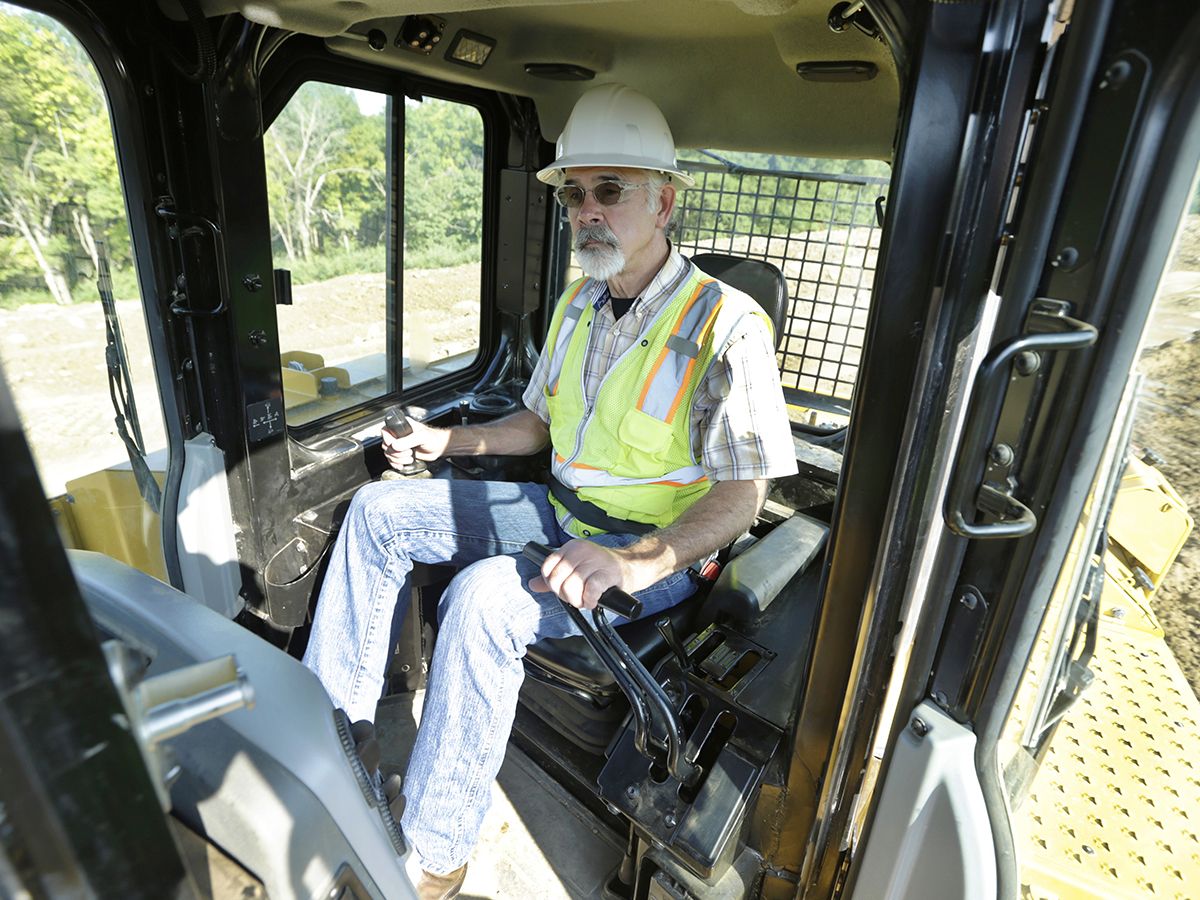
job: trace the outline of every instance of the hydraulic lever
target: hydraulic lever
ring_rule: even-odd
[[[676,633],[672,622],[669,616],[664,616],[655,621],[655,628],[660,634],[677,659],[681,672],[686,672],[692,669],[686,649]]]
[[[385,413],[383,428],[397,438],[405,437],[412,433],[412,427],[408,422],[406,415],[399,406],[391,406]],[[418,475],[427,471],[427,465],[424,461],[417,459],[415,454],[412,462],[398,469],[400,474],[406,476]]]
[[[635,620],[641,616],[643,606],[641,601],[619,588],[614,586],[606,590],[598,600],[598,605],[603,608],[622,616],[631,621]],[[523,555],[540,567],[548,556],[553,552],[553,548],[536,542],[528,542],[523,549]]]
[[[635,723],[635,747],[640,754],[657,762],[663,762],[669,774],[685,785],[695,784],[702,772],[701,768],[683,757],[682,733],[678,716],[665,692],[615,630],[605,614],[606,609],[632,620],[641,615],[642,603],[624,591],[614,586],[603,592],[593,613],[595,628],[581,610],[567,604],[563,604],[585,639],[612,673],[618,685],[630,701]],[[541,566],[552,551],[548,546],[529,541],[522,552],[527,559]],[[665,741],[659,742],[654,735],[654,724],[656,719],[665,735]],[[660,760],[655,750],[665,751],[665,760]]]

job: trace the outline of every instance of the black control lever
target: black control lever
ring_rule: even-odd
[[[635,620],[641,616],[643,608],[641,601],[619,588],[614,586],[604,591],[598,601],[598,605],[631,621]],[[540,567],[554,549],[536,542],[529,542],[524,546],[523,555],[528,559],[536,563]]]
[[[684,646],[678,637],[674,629],[673,624],[669,616],[664,616],[655,621],[655,627],[675,656],[679,664],[681,672],[688,672],[691,668],[688,655]]]
[[[405,437],[412,433],[412,429],[403,410],[398,405],[387,408],[384,419],[383,428],[396,437]],[[424,461],[416,459],[414,455],[413,461],[397,470],[401,475],[408,476],[417,475],[427,471],[427,465]]]
[[[666,766],[668,773],[690,788],[698,781],[702,773],[701,767],[683,757],[683,745],[682,732],[679,718],[663,688],[645,668],[633,652],[615,631],[602,610],[597,608],[594,615],[599,635],[610,644],[627,667],[644,694],[645,701],[655,709],[666,736]]]
[[[658,759],[651,746],[650,727],[650,715],[641,689],[622,663],[615,650],[598,635],[587,618],[578,608],[564,604],[566,610],[586,641],[613,675],[617,684],[629,700],[635,725],[634,745],[638,753],[648,758]],[[540,567],[551,552],[551,548],[536,542],[528,542],[523,549],[523,555]]]
[[[603,609],[608,609],[632,620],[641,615],[642,607],[640,601],[614,586],[603,593],[593,614],[595,628],[581,610],[567,604],[563,604],[585,639],[612,673],[618,685],[630,701],[635,723],[635,747],[640,754],[655,761],[660,759],[651,747],[665,750],[667,771],[685,785],[695,784],[701,774],[701,768],[683,758],[683,744],[679,719],[663,689],[614,630]],[[529,541],[522,550],[525,557],[541,566],[552,551],[548,546]],[[666,736],[665,748],[653,737],[651,707]]]

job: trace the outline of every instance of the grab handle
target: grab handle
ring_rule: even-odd
[[[982,482],[979,476],[1004,404],[1012,366],[1020,355],[1080,350],[1096,343],[1098,332],[1094,326],[1066,315],[1066,303],[1039,297],[1031,307],[1025,332],[993,348],[984,359],[977,374],[963,439],[951,477],[944,514],[947,525],[954,534],[971,539],[1006,539],[1024,537],[1037,528],[1036,514],[999,485]],[[991,515],[992,521],[975,523],[975,514],[981,510]]]

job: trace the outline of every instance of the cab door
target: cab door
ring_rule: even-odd
[[[197,91],[167,73],[185,129],[206,135],[203,142],[178,142],[167,221],[173,227],[187,298],[180,303],[173,359],[188,388],[190,429],[207,431],[224,454],[246,621],[282,643],[306,621],[336,522],[353,491],[385,469],[378,441],[385,410],[402,403],[412,415],[447,419],[459,415],[459,400],[514,352],[525,312],[537,306],[538,271],[524,251],[527,232],[540,238],[543,221],[527,220],[525,204],[511,202],[527,181],[522,174],[498,197],[509,168],[524,169],[523,141],[513,141],[511,111],[491,92],[431,83],[398,71],[337,57],[320,40],[279,35],[249,22],[236,24],[245,32],[219,64],[230,73]],[[188,229],[200,212],[212,223],[212,239]]]
[[[1184,889],[1188,877],[1152,875],[1146,862],[1157,843],[1187,841],[1187,820],[1161,808],[1188,809],[1187,802],[1161,803],[1157,815],[1139,815],[1134,797],[1157,801],[1132,759],[1133,715],[1110,730],[1094,758],[1084,758],[1085,731],[1101,732],[1095,715],[1074,734],[1055,729],[1079,696],[1098,690],[1096,670],[1117,665],[1096,655],[1105,652],[1102,590],[1117,497],[1126,464],[1135,390],[1134,366],[1154,296],[1194,187],[1200,152],[1200,78],[1196,77],[1200,15],[1188,4],[1116,4],[1077,4],[1032,98],[1014,171],[1012,205],[998,254],[992,311],[984,314],[985,354],[967,365],[959,390],[966,401],[944,476],[925,495],[940,517],[924,547],[929,548],[931,604],[911,604],[913,626],[938,635],[927,667],[908,659],[907,691],[896,667],[890,692],[897,702],[888,737],[876,736],[882,788],[852,839],[864,847],[850,871],[856,896],[1005,896],[1072,889],[1095,895]],[[1073,743],[1057,758],[1081,776],[1034,815],[1043,831],[1033,834],[1022,816],[1047,751],[1059,739]],[[1054,881],[1031,858],[1032,848],[1049,846],[1046,834],[1063,855]],[[1102,855],[1123,840],[1123,857],[1142,858],[1145,871]],[[1172,841],[1158,841],[1152,827],[1124,827],[1121,815],[1174,832]],[[1100,810],[1125,787],[1127,795],[1110,818]],[[1161,767],[1168,748],[1147,750]],[[1053,7],[1045,29],[1062,29]]]

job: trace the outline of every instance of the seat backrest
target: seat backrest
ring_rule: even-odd
[[[785,327],[788,309],[788,299],[786,282],[782,271],[771,262],[715,253],[703,253],[692,256],[692,261],[704,272],[749,295],[764,309],[773,324],[776,350],[779,347]]]

